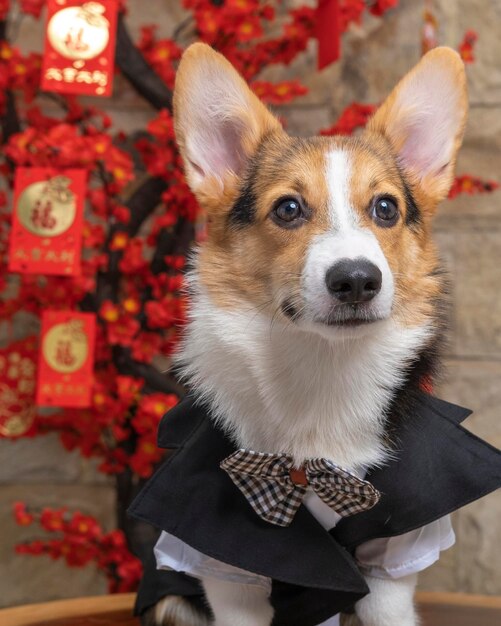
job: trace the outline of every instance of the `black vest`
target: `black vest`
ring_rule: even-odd
[[[218,465],[237,448],[211,420],[205,407],[190,395],[165,416],[160,424],[158,442],[161,447],[175,449],[142,490],[129,509],[130,514],[174,535],[202,553],[219,560],[272,579],[271,601],[275,610],[273,626],[314,626],[347,609],[369,592],[352,555],[357,546],[373,538],[396,536],[426,525],[501,487],[501,453],[459,425],[471,412],[422,393],[413,411],[393,434],[395,443],[394,458],[383,467],[370,469],[366,477],[381,493],[381,500],[370,510],[341,520],[331,532],[326,531],[303,505],[289,527],[277,527],[260,519],[226,473]],[[177,572],[168,572],[162,593],[191,596],[202,593],[198,581]],[[139,608],[145,603],[139,595]]]

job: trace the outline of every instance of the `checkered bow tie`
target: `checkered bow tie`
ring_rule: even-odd
[[[353,515],[372,508],[379,500],[380,494],[372,485],[326,459],[318,458],[307,460],[301,469],[295,469],[292,458],[286,455],[256,452],[244,449],[240,449],[222,461],[220,467],[227,472],[231,479],[244,495],[258,515],[266,521],[279,526],[288,526],[292,522],[309,486],[331,508],[342,517]]]

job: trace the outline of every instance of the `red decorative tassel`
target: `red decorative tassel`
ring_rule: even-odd
[[[318,62],[318,68],[322,69],[339,59],[340,55],[340,36],[341,38],[339,0],[318,0],[317,15]]]

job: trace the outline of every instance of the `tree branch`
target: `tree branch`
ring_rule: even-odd
[[[5,94],[5,105],[4,110],[0,118],[0,124],[2,131],[2,135],[1,140],[5,144],[12,135],[20,131],[20,123],[16,108],[15,98],[12,92],[9,89]],[[5,20],[0,21],[0,41],[7,41],[7,21]]]
[[[175,394],[179,396],[183,396],[185,392],[183,386],[178,383],[166,372],[162,372],[158,370],[152,365],[134,360],[131,355],[129,349],[118,346],[113,347],[113,362],[120,374],[144,379],[145,383],[145,387],[144,391],[149,392],[156,391],[169,394]]]
[[[117,33],[117,42],[115,59],[118,67],[134,89],[157,110],[166,108],[172,113],[172,92],[154,70],[147,62],[141,53],[134,44],[128,32],[125,22],[123,14],[120,14],[118,18]]]
[[[160,203],[162,194],[167,187],[167,183],[162,179],[155,176],[147,179],[130,197],[124,204],[130,209],[130,221],[126,224],[116,224],[110,227],[105,247],[109,261],[107,271],[98,273],[95,296],[91,302],[91,293],[85,303],[85,310],[97,311],[104,300],[118,301],[118,297],[120,277],[119,263],[123,253],[119,251],[109,251],[109,244],[115,234],[120,231],[126,232],[131,237],[135,236],[143,223]]]

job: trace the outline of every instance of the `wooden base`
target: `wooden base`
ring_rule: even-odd
[[[36,604],[0,610],[0,626],[138,626],[139,622],[131,615],[135,594],[118,594],[108,596],[90,597]],[[417,593],[417,598],[423,620],[422,626],[501,626],[501,598],[488,596],[474,596],[462,594],[432,593]]]

